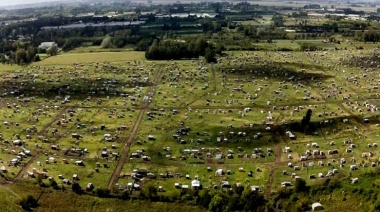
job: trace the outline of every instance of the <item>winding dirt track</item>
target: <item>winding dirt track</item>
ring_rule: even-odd
[[[148,107],[151,102],[150,100],[144,101],[144,99],[141,105],[141,109],[137,119],[130,135],[125,145],[116,167],[112,175],[108,184],[108,189],[112,189],[119,177],[121,172],[129,153],[131,144],[132,144],[136,137],[139,128],[142,122],[144,116]],[[161,77],[163,72],[162,67],[156,72],[156,73],[153,78],[152,83],[148,92],[146,96],[150,96],[152,98],[154,95],[156,86],[158,82]]]

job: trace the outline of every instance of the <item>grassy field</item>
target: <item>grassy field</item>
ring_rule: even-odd
[[[311,42],[327,50],[311,52],[289,51],[231,51],[211,65],[198,60],[164,61],[155,62],[143,60],[143,53],[130,51],[113,52],[85,49],[50,57],[26,67],[12,66],[1,66],[1,82],[4,89],[0,103],[3,107],[0,111],[1,150],[0,161],[7,169],[0,178],[5,187],[0,194],[7,197],[7,210],[16,211],[17,196],[28,190],[25,194],[42,195],[40,199],[41,205],[36,211],[60,211],[50,206],[51,202],[62,196],[57,205],[64,205],[63,201],[74,201],[70,208],[81,208],[85,211],[120,211],[123,206],[136,211],[144,202],[125,202],[115,199],[106,200],[84,195],[78,197],[70,192],[70,185],[65,185],[59,175],[71,181],[75,173],[79,176],[78,182],[83,188],[90,182],[97,188],[106,188],[118,164],[120,154],[128,154],[117,183],[118,189],[125,190],[128,183],[134,182],[131,176],[135,169],[145,169],[156,177],[140,180],[140,186],[153,183],[155,187],[161,186],[166,190],[162,195],[179,196],[181,192],[173,184],[190,185],[193,179],[198,178],[203,186],[210,189],[220,186],[222,181],[229,181],[230,185],[258,186],[267,194],[280,190],[282,181],[294,182],[296,175],[306,180],[308,185],[324,184],[328,171],[338,170],[330,179],[345,179],[362,176],[377,169],[378,150],[379,124],[377,69],[379,65],[374,44],[352,43],[340,44],[341,48],[336,50],[337,44],[327,44],[319,40],[310,41],[306,40],[294,41],[277,40],[270,44],[254,44],[272,50],[291,47],[297,49],[301,42]],[[29,176],[33,171],[35,175],[43,172],[65,188],[65,192],[46,189],[31,189],[39,179]],[[311,121],[316,128],[314,132],[308,134],[294,126],[301,122],[308,109],[312,110]],[[178,210],[179,204],[149,203],[157,210]],[[323,151],[325,155],[307,155],[309,151]],[[19,156],[21,161],[15,166],[8,163]],[[325,196],[322,204],[334,209]],[[182,210],[199,210],[185,204]],[[225,173],[219,177],[214,173],[221,168]],[[289,139],[289,132],[295,134],[296,140]],[[343,158],[347,161],[344,167],[338,163]],[[355,49],[355,45],[364,45],[364,50]],[[173,174],[172,178],[161,177],[169,172]],[[359,170],[350,170],[350,165],[356,165]],[[22,145],[15,144],[14,140],[23,140]],[[43,179],[42,183],[49,185],[49,179]],[[79,160],[83,161],[84,166],[76,165]],[[6,183],[14,180],[18,181],[15,185]],[[335,154],[328,154],[329,150],[337,150]],[[111,208],[106,202],[118,205]],[[307,156],[307,161],[301,161],[302,156]],[[29,155],[22,155],[26,150],[30,151]],[[317,179],[310,179],[310,175],[315,175]],[[138,190],[131,195],[139,196]],[[247,176],[249,171],[253,172],[252,176]],[[364,157],[372,151],[372,156]]]
[[[42,61],[34,64],[39,65],[67,65],[75,63],[79,63],[100,62],[109,62],[128,61],[132,61],[136,60],[140,61],[144,60],[144,52],[126,51],[124,52],[102,52],[96,53],[92,52],[86,53],[63,53],[58,55],[54,57],[49,57]]]

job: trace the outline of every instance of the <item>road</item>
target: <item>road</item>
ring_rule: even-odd
[[[116,183],[117,182],[124,165],[129,154],[131,144],[132,144],[136,137],[138,131],[143,119],[144,115],[145,115],[151,101],[147,100],[149,101],[143,101],[141,105],[141,109],[137,119],[130,135],[123,149],[117,165],[109,181],[108,185],[108,189],[112,189],[112,188]],[[161,77],[163,72],[162,68],[160,68],[155,74],[152,81],[152,84],[149,89],[146,95],[153,99],[154,94],[156,89],[155,89]]]

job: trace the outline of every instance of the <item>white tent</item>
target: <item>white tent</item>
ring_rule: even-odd
[[[191,187],[194,189],[196,189],[200,188],[200,181],[198,180],[193,180],[191,183]]]
[[[314,211],[323,210],[324,209],[322,205],[320,204],[322,203],[317,202],[315,203],[313,203],[312,206],[312,210]]]

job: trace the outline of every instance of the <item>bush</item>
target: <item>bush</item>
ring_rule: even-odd
[[[318,50],[318,49],[316,45],[312,43],[308,43],[304,42],[300,44],[300,50],[303,51],[314,51]]]
[[[72,186],[73,193],[74,191],[75,193],[80,195],[81,193],[82,195],[83,191],[81,187],[78,183],[73,183]]]
[[[37,199],[36,200],[33,196],[29,195],[27,197],[22,199],[19,203],[22,208],[23,209],[27,211],[32,211],[32,209],[38,207],[39,205]]]
[[[101,198],[106,198],[110,197],[110,190],[106,188],[97,188],[95,192],[96,196],[97,196]]]

